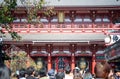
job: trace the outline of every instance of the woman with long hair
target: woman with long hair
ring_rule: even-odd
[[[83,79],[81,73],[80,75],[80,70],[78,69],[74,69],[73,72],[73,79]]]
[[[65,74],[63,69],[61,69],[63,68],[59,69],[55,76],[56,79],[64,79],[65,78]]]
[[[65,78],[63,79],[73,79],[73,74],[71,74],[71,69],[69,63],[65,68]]]
[[[0,79],[10,79],[10,71],[5,64],[1,63],[0,64]]]

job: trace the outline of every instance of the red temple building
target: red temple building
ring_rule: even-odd
[[[106,47],[106,43],[105,44],[104,40],[107,36],[114,35],[120,35],[120,1],[114,0],[82,0],[84,1],[78,0],[70,0],[72,1],[66,0],[50,0],[50,3],[47,5],[54,6],[54,10],[56,14],[50,17],[48,17],[44,16],[42,11],[38,12],[38,16],[40,16],[40,20],[43,24],[39,23],[36,24],[32,23],[28,23],[27,20],[26,16],[27,16],[25,7],[19,2],[18,1],[19,5],[17,8],[13,13],[17,19],[12,23],[13,30],[17,32],[19,32],[17,33],[23,37],[20,41],[16,41],[12,40],[10,36],[6,33],[6,37],[3,38],[3,42],[5,46],[5,50],[13,45],[17,47],[21,50],[26,52],[28,56],[29,56],[35,60],[38,58],[43,58],[41,59],[45,62],[47,69],[48,70],[49,70],[54,67],[56,69],[58,69],[60,64],[58,63],[63,62],[65,63],[64,67],[67,63],[68,64],[70,65],[71,69],[73,69],[78,65],[80,58],[84,58],[86,59],[88,63],[88,67],[93,74],[94,72],[94,67],[96,62],[104,62],[104,54],[103,52]],[[106,42],[110,43],[110,40]]]

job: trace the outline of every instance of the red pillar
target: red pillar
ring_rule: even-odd
[[[95,74],[94,70],[95,68],[96,63],[95,60],[95,54],[93,54],[92,59],[92,74]]]
[[[96,53],[98,49],[98,48],[97,44],[94,44],[90,46],[90,49],[92,53],[92,74],[95,74],[94,70],[95,68],[96,62],[95,61],[96,57]]]
[[[71,56],[71,69],[72,71],[75,67],[75,54],[76,48],[76,44],[71,44],[70,47],[72,53]]]
[[[74,53],[72,53],[71,60],[72,60],[71,63],[71,69],[72,71],[75,67],[75,57]]]
[[[48,61],[47,68],[48,66],[48,71],[51,70],[52,66],[51,61],[51,53],[52,45],[50,44],[49,43],[46,47],[48,54]]]
[[[48,57],[48,72],[50,70],[52,66],[51,63],[51,54],[49,52]]]

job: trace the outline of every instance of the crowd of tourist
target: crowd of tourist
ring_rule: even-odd
[[[73,73],[71,73],[71,69],[68,67],[67,67],[63,70],[62,68],[57,71],[56,71],[53,69],[52,69],[47,72],[43,69],[44,70],[40,69],[42,70],[34,70],[36,69],[32,66],[31,66],[26,69],[23,68],[18,71],[14,72],[13,72],[3,64],[0,64],[0,79],[82,79],[82,74],[79,73],[80,70],[77,68],[76,67],[73,71]],[[89,77],[88,79],[90,79]]]
[[[57,70],[54,68],[50,70],[47,71],[44,65],[41,61],[37,62],[38,69],[37,70],[34,66],[30,66],[27,68],[22,68],[16,71],[13,71],[9,68],[3,63],[0,63],[0,79],[120,79],[120,68],[118,65],[117,68],[112,69],[109,64],[105,62],[106,63],[96,63],[95,72],[95,74],[90,74],[92,73],[88,70],[90,69],[88,63],[88,62],[83,59],[81,59],[77,67],[75,67],[72,71],[70,65],[68,64],[65,66],[64,66],[60,64]]]
[[[98,79],[93,77],[95,76],[92,76],[90,72],[86,70],[87,71],[80,71],[82,70],[77,67],[75,67],[75,69],[71,71],[70,67],[68,66],[66,66],[63,70],[62,68],[57,71],[53,69],[52,69],[47,72],[46,71],[45,69],[35,70],[36,69],[32,66],[29,67],[25,69],[25,68],[20,69],[19,71],[13,72],[4,64],[0,64],[0,79]],[[108,78],[106,79],[120,79],[120,69],[119,68],[115,69],[114,71],[112,70],[111,69],[109,75],[108,73]],[[101,77],[100,79],[102,79]]]

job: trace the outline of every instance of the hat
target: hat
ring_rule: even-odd
[[[48,71],[48,75],[51,76],[53,76],[55,72],[52,68],[51,70]]]
[[[75,67],[75,69],[80,70],[80,68],[79,67]]]

